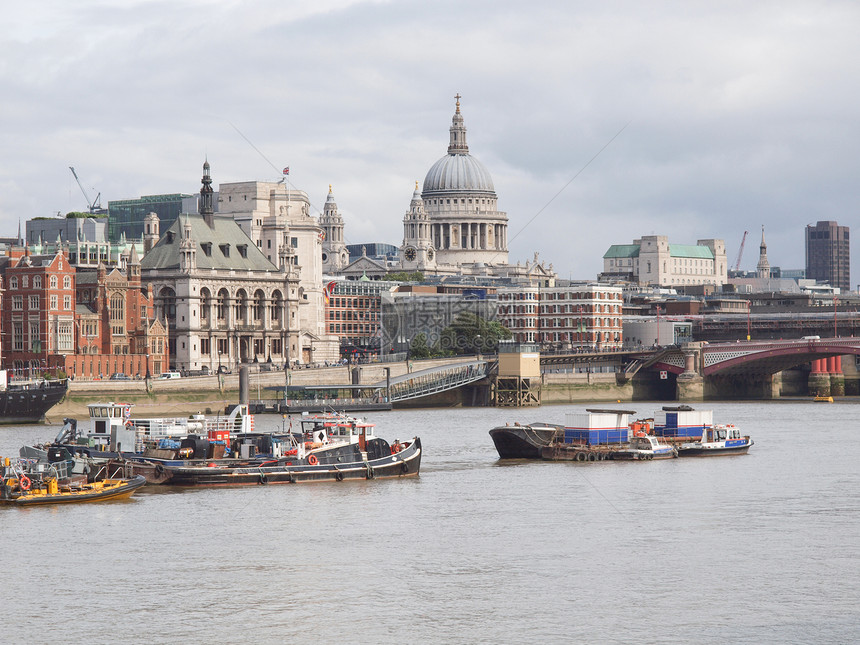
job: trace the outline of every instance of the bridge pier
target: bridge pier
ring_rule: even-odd
[[[827,371],[827,358],[813,360],[811,363],[811,370],[808,379],[808,391],[811,396],[831,396],[831,381],[830,376]],[[843,393],[844,391],[844,379],[843,381]]]
[[[704,400],[705,389],[704,378],[693,372],[685,372],[677,376],[676,383],[676,399],[679,401],[695,401],[699,402]]]

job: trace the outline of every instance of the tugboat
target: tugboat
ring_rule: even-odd
[[[742,436],[740,429],[733,425],[715,425],[706,429],[700,441],[696,441],[683,443],[678,446],[678,456],[712,456],[746,454],[754,442],[749,436]]]
[[[178,465],[166,463],[163,468],[170,485],[191,486],[228,486],[307,482],[312,481],[334,481],[413,477],[419,474],[422,451],[421,442],[418,437],[402,442],[396,439],[393,444],[373,435],[374,425],[348,416],[332,415],[303,416],[301,420],[301,432],[280,441],[272,459],[256,463],[224,460],[219,462],[197,462]]]

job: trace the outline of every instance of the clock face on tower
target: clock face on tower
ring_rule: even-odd
[[[416,253],[415,249],[411,247],[407,247],[404,252],[404,256],[407,261],[414,261],[416,257]]]

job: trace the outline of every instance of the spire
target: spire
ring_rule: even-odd
[[[210,174],[210,166],[207,158],[203,166],[202,187],[200,193],[199,212],[203,217],[209,227],[214,229],[214,214],[212,182]]]
[[[448,154],[452,155],[457,154],[464,155],[469,153],[468,146],[466,142],[466,130],[463,118],[460,112],[460,104],[459,100],[461,97],[458,93],[455,97],[456,101],[456,106],[455,113],[452,119],[452,125],[449,130],[450,134],[450,138],[448,150]]]
[[[770,267],[767,255],[767,248],[765,240],[764,227],[762,224],[762,237],[760,247],[760,256],[757,264],[756,271],[758,278],[770,278]]]

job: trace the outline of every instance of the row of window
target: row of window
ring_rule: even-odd
[[[24,308],[24,297],[21,295],[12,295],[12,310],[21,312]],[[41,302],[39,295],[28,295],[28,308],[31,310],[40,310]],[[70,311],[72,308],[72,299],[71,295],[63,295],[63,310]],[[50,305],[50,310],[58,310],[58,295],[52,294],[49,299]]]
[[[9,278],[9,290],[17,290],[19,283],[18,276],[13,276]],[[32,288],[37,289],[42,289],[42,275],[34,275]],[[58,289],[58,275],[51,275],[49,279],[49,289]],[[29,289],[29,276],[23,275],[20,281],[21,289]],[[65,275],[63,278],[63,289],[71,289],[71,276]]]
[[[555,327],[576,329],[580,327],[586,328],[597,327],[622,327],[622,322],[620,318],[602,318],[598,317],[593,319],[589,318],[578,319],[574,318],[553,318],[537,320],[533,318],[527,319],[515,319],[502,321],[504,325],[510,329],[531,328],[535,328],[542,327],[551,328]]]

